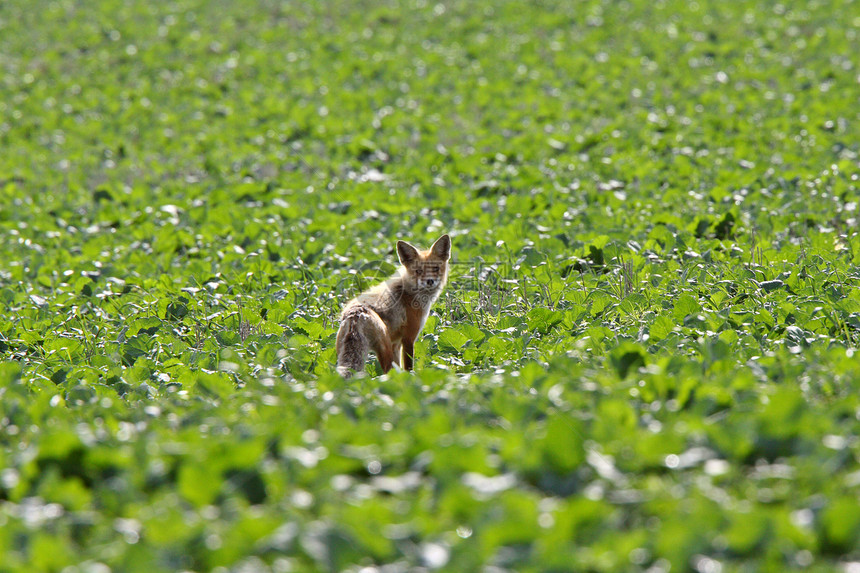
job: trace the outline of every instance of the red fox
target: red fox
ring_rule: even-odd
[[[364,369],[368,350],[374,351],[383,371],[388,372],[394,363],[412,371],[414,356],[414,344],[427,319],[431,306],[440,294],[446,282],[451,245],[448,234],[441,236],[428,251],[420,251],[405,241],[397,241],[397,254],[402,265],[392,277],[364,292],[346,304],[341,314],[341,323],[336,337],[337,359],[337,371],[346,378]]]

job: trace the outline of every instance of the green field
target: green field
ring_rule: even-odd
[[[764,0],[443,1],[3,0],[0,17],[0,573],[332,572],[827,571],[860,571],[860,208],[860,6],[853,0],[772,3]],[[398,238],[425,248],[445,231],[453,241],[452,277],[416,345],[416,372],[382,374],[372,361],[364,378],[345,381],[334,372],[337,315],[346,300],[395,269]]]

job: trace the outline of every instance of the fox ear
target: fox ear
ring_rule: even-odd
[[[446,234],[437,239],[431,248],[431,252],[436,256],[445,260],[448,260],[450,256],[451,244],[449,235]]]
[[[399,260],[405,267],[419,258],[418,250],[412,245],[404,241],[397,241],[397,249]]]

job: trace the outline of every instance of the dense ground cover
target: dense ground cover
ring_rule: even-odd
[[[384,571],[427,570],[608,571],[856,570],[860,565],[860,363],[856,354],[860,325],[860,243],[857,232],[860,19],[855,1],[843,0],[777,4],[762,1],[406,2],[11,1],[0,9],[0,571]],[[454,238],[454,273],[416,348],[418,371],[344,382],[333,371],[336,316],[343,301],[395,267],[394,241],[402,237],[425,247],[443,231]]]

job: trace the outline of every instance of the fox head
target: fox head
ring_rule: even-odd
[[[435,241],[431,248],[425,251],[420,251],[412,245],[404,241],[397,241],[397,250],[399,259],[405,270],[405,273],[401,273],[403,280],[417,290],[435,291],[441,289],[447,278],[447,263],[450,257],[451,245],[450,237],[446,234]]]

